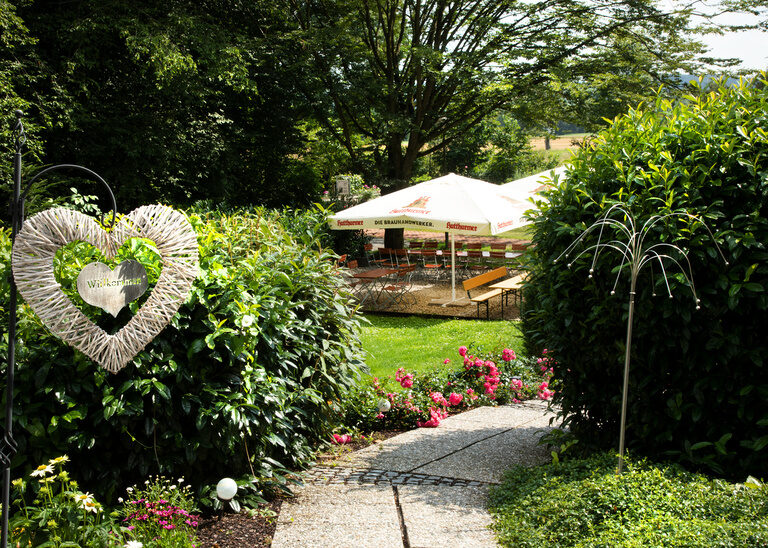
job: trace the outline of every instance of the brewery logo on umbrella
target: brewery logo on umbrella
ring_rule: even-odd
[[[415,213],[428,214],[431,212],[425,208],[427,208],[427,204],[431,197],[429,196],[421,196],[409,204],[400,209],[395,209],[389,212],[392,214],[409,213]]]

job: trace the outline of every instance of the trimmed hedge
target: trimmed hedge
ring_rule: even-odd
[[[25,305],[20,306],[18,367],[16,376],[14,433],[20,448],[14,462],[14,476],[64,452],[72,458],[74,477],[104,497],[153,473],[185,477],[198,487],[226,475],[236,476],[253,470],[258,477],[268,477],[307,464],[319,439],[327,439],[337,419],[330,409],[356,382],[362,370],[359,324],[330,254],[316,248],[312,227],[325,222],[323,213],[288,216],[296,237],[263,210],[254,213],[189,215],[200,245],[200,273],[190,296],[168,327],[119,374],[110,375],[48,333]],[[101,257],[90,245],[81,243],[68,245],[55,266],[58,278],[73,300],[106,330],[123,325],[125,311],[116,319],[81,302],[72,286],[81,265]],[[140,254],[148,269],[151,284],[161,267],[151,244],[133,239],[120,251],[124,256]],[[2,321],[7,324],[9,239],[5,230],[0,237]],[[8,350],[4,339],[0,353]]]
[[[506,474],[502,484],[492,490],[489,504],[501,546],[538,548],[543,546],[632,548],[647,547],[711,548],[716,547],[764,547],[768,541],[768,488],[753,480],[737,485],[684,471],[678,467],[628,458],[623,475],[615,475],[616,457],[604,452],[585,459],[569,460],[533,468],[517,467]]]
[[[587,278],[592,256],[574,262],[572,269],[553,261],[585,229],[617,202],[631,210],[639,226],[653,215],[683,210],[702,217],[713,232],[730,265],[724,265],[707,230],[679,218],[656,225],[648,241],[678,244],[687,248],[702,309],[697,311],[688,287],[681,275],[669,276],[673,299],[667,299],[662,277],[646,268],[638,280],[630,374],[627,443],[639,453],[653,455],[664,452],[720,473],[768,475],[768,261],[768,92],[764,73],[761,79],[690,96],[675,104],[660,98],[617,119],[573,160],[565,181],[547,195],[550,201],[535,220],[534,247],[529,256],[532,271],[525,292],[524,328],[529,344],[550,348],[561,365],[556,372],[563,387],[556,397],[566,418],[565,423],[581,439],[603,447],[616,447],[618,439],[629,277],[624,271],[615,295],[610,294],[620,260],[615,252],[600,255],[593,278]]]

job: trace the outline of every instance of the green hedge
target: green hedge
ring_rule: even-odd
[[[77,468],[73,475],[102,497],[156,472],[185,477],[196,485],[251,471],[263,477],[306,464],[318,439],[326,439],[336,422],[330,407],[354,385],[362,369],[358,322],[334,266],[333,257],[316,246],[311,228],[325,221],[322,213],[286,216],[289,231],[278,222],[280,216],[260,211],[247,214],[189,215],[200,245],[200,274],[189,297],[169,326],[123,370],[114,375],[107,373],[48,333],[26,305],[20,306],[18,366],[15,387],[15,436],[19,442],[14,475],[60,454],[68,454]],[[81,302],[72,287],[81,266],[100,256],[91,246],[82,243],[68,245],[55,264],[58,278],[72,299],[103,327],[111,330],[123,324],[125,311],[116,319]],[[149,243],[134,239],[125,245],[121,253],[142,255],[151,282],[156,279],[160,264]],[[2,320],[7,326],[9,243],[7,231],[0,238]],[[4,339],[0,352],[5,354],[8,342]]]
[[[518,467],[507,473],[501,485],[492,490],[489,505],[501,546],[538,548],[546,546],[592,548],[602,547],[623,548],[657,547],[702,548],[725,547],[764,547],[768,541],[768,488],[753,481],[737,485],[684,471],[677,467],[628,458],[624,475],[616,476],[616,457],[612,454],[597,454],[588,458],[531,468]]]
[[[624,271],[615,295],[610,294],[620,260],[615,252],[601,255],[592,278],[588,277],[591,255],[574,263],[572,269],[554,261],[578,235],[616,203],[623,203],[641,225],[652,215],[684,210],[704,218],[730,263],[726,267],[706,230],[679,218],[656,225],[648,240],[682,245],[688,250],[701,307],[697,312],[689,289],[681,275],[669,277],[674,298],[668,299],[657,267],[654,278],[647,268],[638,281],[630,375],[627,444],[640,452],[653,455],[663,452],[719,472],[768,476],[768,300],[768,97],[765,79],[689,96],[675,105],[661,99],[618,118],[573,160],[565,182],[548,194],[550,202],[535,221],[534,248],[529,257],[532,272],[525,296],[524,328],[529,344],[550,348],[561,365],[557,370],[563,388],[557,397],[570,428],[583,440],[605,447],[617,447],[629,277]]]

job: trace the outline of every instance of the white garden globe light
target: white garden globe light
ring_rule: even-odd
[[[233,479],[229,478],[222,478],[218,483],[216,489],[217,494],[218,498],[224,501],[229,501],[234,498],[237,492],[237,484]]]
[[[377,408],[380,413],[384,413],[389,411],[391,409],[391,405],[389,401],[385,399],[383,399],[378,402],[378,404]]]

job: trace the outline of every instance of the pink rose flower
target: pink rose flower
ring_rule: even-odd
[[[507,362],[512,361],[516,359],[516,355],[514,351],[511,349],[505,348],[502,353],[502,359]]]
[[[412,373],[407,375],[402,379],[401,379],[400,383],[403,388],[411,388],[413,385],[413,377]]]
[[[449,403],[451,406],[455,406],[459,405],[462,401],[463,400],[463,396],[454,392],[452,392],[449,397]]]
[[[445,364],[449,364],[450,363],[450,359],[445,359],[443,363]]]
[[[337,434],[333,434],[333,442],[336,444],[346,444],[350,442],[352,437],[348,434],[343,434],[341,435]]]
[[[459,347],[458,351],[461,356],[464,357],[466,356],[468,350],[466,346],[463,346]]]

